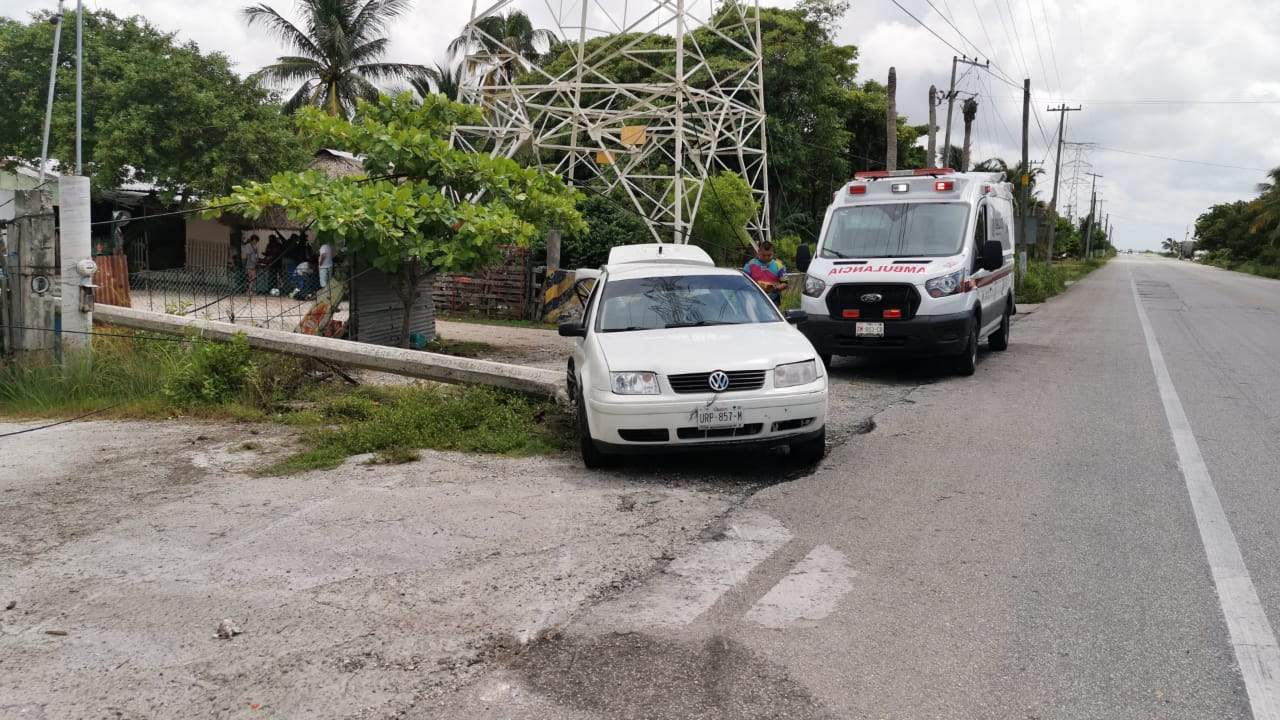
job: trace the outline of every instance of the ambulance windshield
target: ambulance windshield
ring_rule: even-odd
[[[834,213],[823,241],[819,257],[832,258],[936,257],[955,255],[961,251],[969,206],[962,203],[934,203],[930,202],[851,206],[839,208]]]

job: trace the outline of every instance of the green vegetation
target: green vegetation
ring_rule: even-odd
[[[1280,166],[1268,172],[1268,181],[1257,185],[1259,196],[1251,200],[1220,204],[1212,207],[1198,218],[1195,227],[1195,251],[1207,251],[1204,262],[1227,269],[1273,278],[1280,278],[1280,202]],[[1168,238],[1163,245],[1165,250],[1175,254],[1188,255],[1188,249]]]
[[[1064,291],[1068,283],[1076,281],[1104,264],[1108,258],[1097,259],[1059,260],[1050,266],[1041,261],[1029,261],[1027,274],[1016,288],[1016,300],[1020,303],[1039,303]]]
[[[263,471],[278,474],[314,468],[332,468],[353,454],[376,453],[375,462],[410,462],[421,448],[515,455],[546,454],[566,448],[573,438],[572,418],[555,404],[488,387],[421,384],[403,387],[353,387],[337,382],[312,361],[252,350],[242,338],[230,344],[114,330],[95,336],[92,366],[82,358],[69,360],[64,368],[52,362],[0,365],[0,413],[11,416],[62,417],[99,413],[101,417],[162,419],[182,415],[246,422],[273,421],[303,429],[299,452]],[[257,449],[251,441],[235,448],[242,451]]]
[[[157,29],[142,17],[120,18],[107,11],[84,9],[83,157],[93,188],[108,189],[130,181],[156,183],[163,195],[207,196],[228,192],[234,184],[303,165],[308,155],[272,95],[252,80],[242,81],[221,53],[202,54],[194,43],[180,43],[174,34]],[[5,110],[0,115],[0,158],[15,158],[32,167],[39,164],[54,26],[48,22],[51,13],[41,10],[25,24],[0,16],[0,84],[5,90]],[[75,160],[75,84],[67,72],[75,68],[75,24],[73,15],[64,21],[59,57],[60,72],[54,100],[49,156],[66,162]]]
[[[564,409],[491,388],[415,386],[406,388],[363,389],[322,402],[317,411],[320,425],[305,432],[302,441],[308,448],[263,470],[268,474],[283,474],[307,469],[335,467],[354,454],[376,453],[380,462],[403,462],[412,458],[418,448],[511,455],[538,455],[566,450],[572,437],[570,417]]]

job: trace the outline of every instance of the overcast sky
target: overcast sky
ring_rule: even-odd
[[[1060,212],[1088,213],[1090,172],[1096,173],[1102,216],[1109,214],[1119,248],[1157,249],[1166,236],[1181,240],[1200,214],[1213,204],[1256,197],[1255,187],[1280,160],[1280,1],[1260,0],[853,0],[839,32],[839,41],[859,47],[859,78],[885,80],[890,66],[897,67],[899,108],[912,124],[926,124],[928,85],[946,89],[953,55],[964,54],[992,63],[990,70],[962,66],[957,90],[978,95],[979,109],[974,131],[973,158],[1003,157],[1012,163],[1020,159],[1021,80],[1031,78],[1033,115],[1030,156],[1049,172],[1041,181],[1040,198],[1049,200],[1059,114],[1046,109],[1061,102],[1082,110],[1067,113],[1066,141],[1063,156],[1059,202]],[[262,29],[245,27],[238,9],[251,3],[219,0],[84,0],[85,8],[146,17],[155,26],[197,43],[203,52],[218,51],[229,56],[242,76],[272,61],[283,52]],[[394,25],[388,61],[430,64],[444,59],[447,42],[459,34],[470,16],[471,3],[464,0],[416,0],[410,15]],[[526,11],[539,26],[554,28],[553,14],[579,5],[579,0],[516,0],[509,6]],[[29,12],[57,7],[57,0],[3,0],[3,14],[26,21]],[[591,0],[592,6],[637,8],[650,5],[642,0]],[[294,0],[267,0],[267,4],[296,19]],[[952,141],[958,145],[962,127],[957,104]],[[710,0],[686,0],[703,15]],[[762,5],[791,6],[795,0],[761,0]],[[481,12],[496,0],[478,0]]]

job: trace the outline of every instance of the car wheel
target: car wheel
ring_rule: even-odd
[[[804,441],[790,444],[789,453],[796,462],[803,465],[812,465],[821,461],[825,453],[825,425],[818,436]]]
[[[975,317],[967,345],[964,351],[956,358],[955,365],[955,372],[962,376],[972,376],[976,370],[977,350],[979,338],[978,329],[978,322]]]
[[[1002,317],[1001,323],[998,330],[989,336],[988,341],[990,349],[994,351],[1003,351],[1008,349],[1011,320],[1010,306],[1007,304]]]
[[[593,469],[606,467],[609,463],[609,457],[596,446],[591,434],[585,406],[585,400],[579,388],[576,399],[577,409],[578,431],[579,435],[581,456],[585,467]]]

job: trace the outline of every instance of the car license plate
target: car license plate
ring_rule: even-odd
[[[717,406],[702,407],[698,408],[698,430],[742,427],[743,413],[739,405]]]
[[[884,337],[884,322],[857,322],[855,330],[856,337]]]

